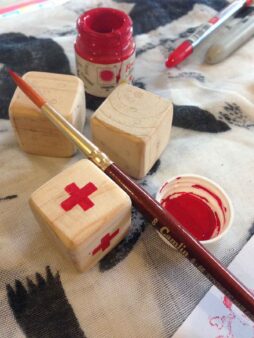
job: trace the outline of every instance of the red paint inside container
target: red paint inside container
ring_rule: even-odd
[[[123,61],[131,56],[135,51],[135,45],[132,34],[133,31],[131,18],[125,13],[122,11],[111,8],[96,8],[86,12],[79,17],[77,24],[78,34],[75,46],[76,53],[84,59],[97,64],[111,64]]]
[[[163,207],[181,223],[195,238],[201,241],[208,240],[218,235],[221,226],[220,221],[216,212],[214,212],[208,204],[206,199],[193,193],[181,192],[183,193],[175,193],[163,199],[161,203]]]

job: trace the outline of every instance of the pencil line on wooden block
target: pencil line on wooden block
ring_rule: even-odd
[[[172,102],[142,89],[126,84],[121,84],[113,91],[91,117],[91,124],[92,138],[96,145],[103,151],[108,154],[113,161],[127,174],[135,178],[139,179],[144,177],[158,159],[167,145],[169,140],[172,122],[173,112]]]
[[[21,89],[17,88],[11,101],[9,108],[9,112],[10,120],[13,126],[20,148],[25,152],[38,155],[56,157],[69,157],[75,154],[76,150],[76,146],[43,115],[40,110],[40,107],[44,106],[47,100],[53,103],[66,119],[77,129],[81,131],[84,125],[86,113],[85,106],[85,97],[83,84],[79,78],[71,75],[57,74],[31,71],[23,75],[23,79],[29,82],[45,95],[45,99],[41,99],[41,95],[33,102],[23,93]],[[30,93],[35,92],[31,88],[26,82],[26,87],[30,88]],[[71,89],[66,93],[67,87]]]

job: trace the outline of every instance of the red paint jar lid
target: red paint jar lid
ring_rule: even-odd
[[[132,34],[133,31],[131,18],[125,13],[122,11],[111,8],[95,8],[84,13],[78,18],[77,25],[78,34],[75,45],[76,53],[84,59],[94,63],[103,64],[108,64],[120,62],[131,56],[135,50],[135,45]]]

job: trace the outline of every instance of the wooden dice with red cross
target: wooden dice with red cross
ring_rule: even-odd
[[[42,186],[33,193],[30,199],[30,205],[35,216],[41,226],[54,240],[57,245],[73,262],[79,271],[84,271],[92,267],[118,243],[124,238],[131,224],[131,201],[128,195],[124,191],[89,160],[81,160],[60,173]]]

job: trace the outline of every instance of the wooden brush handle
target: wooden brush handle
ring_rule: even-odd
[[[114,164],[111,164],[104,172],[123,189],[130,197],[133,203],[139,210],[143,214],[150,220],[153,226],[185,257],[196,267],[217,287],[227,296],[252,320],[254,320],[254,297],[236,277],[232,274],[186,230],[149,194],[126,175]]]

